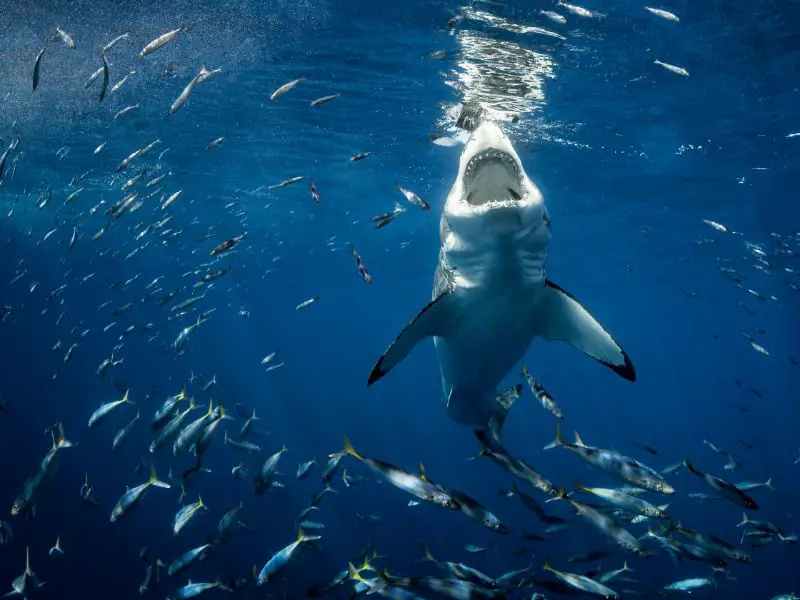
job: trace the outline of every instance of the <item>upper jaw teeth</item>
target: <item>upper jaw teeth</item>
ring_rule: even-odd
[[[502,161],[504,165],[514,172],[518,177],[520,174],[520,170],[516,160],[508,153],[500,150],[492,149],[488,149],[477,154],[470,159],[465,170],[465,179],[468,179],[475,175],[480,164],[487,160],[493,159]]]

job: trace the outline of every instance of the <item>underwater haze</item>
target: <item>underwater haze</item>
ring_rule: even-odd
[[[486,599],[566,597],[792,599],[800,592],[800,410],[796,401],[800,369],[800,101],[800,4],[774,0],[694,2],[499,0],[460,2],[274,1],[108,2],[6,2],[0,16],[0,349],[0,592],[28,598],[354,597]],[[529,253],[527,177],[540,190],[548,240]],[[450,416],[455,402],[473,403],[493,401],[490,421],[465,424]],[[489,136],[497,125],[510,145]]]

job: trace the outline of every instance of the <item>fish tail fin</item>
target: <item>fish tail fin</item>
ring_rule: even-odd
[[[360,460],[363,460],[363,457],[355,450],[347,436],[344,436],[343,444],[343,448],[346,453]]]
[[[160,481],[157,477],[155,468],[154,464],[151,464],[149,477],[147,482],[151,485],[165,489],[170,489],[171,485],[167,483]]]
[[[122,400],[122,403],[132,404],[136,404],[129,399],[129,394],[130,390],[128,388],[125,393]]]
[[[549,571],[551,572],[555,572],[554,570],[549,563],[549,559],[545,558],[543,566],[542,565],[543,570]]]
[[[634,572],[635,570],[631,568],[627,565],[627,561],[625,559],[622,569],[623,572]]]
[[[194,410],[197,406],[194,398],[193,395],[190,399],[189,404],[189,410]]]
[[[772,484],[772,477],[771,477],[767,479],[767,480],[764,484],[764,486],[774,491],[775,489]]]
[[[59,449],[64,448],[69,448],[74,446],[75,444],[69,440],[65,438],[65,436],[62,423],[58,423],[58,435],[55,443],[55,447]]]
[[[689,459],[685,458],[683,461],[683,466],[692,473],[699,475],[701,475],[701,472],[694,468]]]
[[[561,434],[560,425],[560,420],[556,420],[556,432],[555,439],[550,443],[543,448],[546,450],[548,450],[564,444],[563,438]]]
[[[203,501],[202,497],[198,494],[198,506],[207,510],[208,508]]]
[[[742,515],[742,521],[736,526],[739,527],[744,526],[748,524],[749,522],[747,515],[744,511]]]
[[[25,573],[31,576],[32,572],[30,565],[30,563],[29,546],[26,546],[26,562]]]
[[[425,559],[438,565],[439,561],[434,557],[429,548],[426,544],[424,547],[424,553]]]
[[[348,575],[350,579],[360,582],[363,582],[363,578],[361,576],[359,572],[356,568],[352,563],[348,563]]]

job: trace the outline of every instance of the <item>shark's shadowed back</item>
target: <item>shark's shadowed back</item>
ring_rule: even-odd
[[[534,337],[564,341],[614,370],[626,380],[636,381],[635,369],[624,350],[573,296],[546,278],[545,267],[550,236],[550,218],[541,193],[525,172],[516,152],[499,125],[486,120],[475,127],[460,158],[458,174],[445,203],[440,224],[441,247],[433,285],[433,300],[409,323],[374,366],[367,385],[374,383],[405,358],[420,340],[433,335],[438,354],[448,412],[453,420],[477,430],[487,429],[494,415],[508,409],[496,401],[498,384],[524,356]]]

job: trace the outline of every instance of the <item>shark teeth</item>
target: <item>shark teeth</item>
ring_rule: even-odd
[[[515,173],[518,178],[521,177],[521,173],[520,168],[515,158],[508,153],[500,150],[490,149],[481,152],[472,157],[468,163],[465,172],[465,182],[469,182],[477,173],[480,167],[484,162],[492,160],[501,161],[511,172]]]

